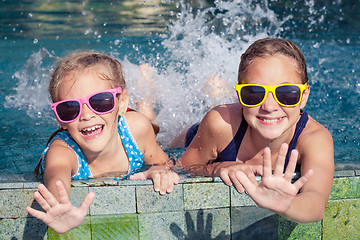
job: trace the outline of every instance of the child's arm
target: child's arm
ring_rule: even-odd
[[[293,184],[291,182],[295,168],[298,156],[297,150],[293,150],[285,173],[283,176],[283,169],[287,148],[286,143],[281,147],[274,172],[275,173],[271,173],[271,156],[269,148],[264,150],[264,173],[262,181],[259,185],[250,182],[247,176],[240,172],[236,174],[246,191],[260,207],[268,208],[291,220],[299,222],[312,222],[319,221],[323,218],[325,211],[325,207],[328,200],[332,184],[334,170],[333,149],[331,137],[327,131],[322,134],[318,134],[319,138],[314,138],[307,147],[311,145],[311,149],[307,149],[308,153],[304,153],[301,169],[302,177]]]
[[[141,151],[144,155],[144,164],[151,167],[147,170],[143,172],[135,174],[129,177],[132,180],[148,179],[152,179],[154,184],[154,189],[161,194],[170,193],[172,190],[174,184],[178,184],[179,180],[179,176],[168,168],[173,166],[167,155],[161,148],[157,143],[154,131],[150,122],[146,117],[139,113],[135,112],[128,112],[127,115],[128,123],[131,124],[131,131],[133,134]]]
[[[73,169],[77,167],[76,155],[61,141],[55,140],[51,145],[47,153],[45,163],[44,180],[46,187],[42,184],[38,184],[38,191],[34,193],[34,198],[46,212],[39,211],[29,207],[26,208],[29,214],[39,219],[59,233],[64,233],[80,225],[81,225],[94,198],[94,193],[89,193],[85,198],[79,208],[73,207],[69,199],[71,183],[71,174]]]
[[[303,149],[301,151],[302,154],[301,158],[301,174],[304,175],[310,170],[314,172],[312,177],[305,183],[291,205],[289,209],[281,214],[285,217],[300,222],[308,222],[319,221],[324,217],[326,205],[328,201],[332,186],[334,173],[334,154],[333,141],[330,133],[325,128],[321,126],[321,129],[309,135],[306,140],[301,143]]]
[[[217,162],[211,162],[218,157],[218,153],[220,152],[227,146],[234,136],[234,132],[236,132],[241,120],[238,105],[221,105],[209,111],[205,116],[199,126],[198,131],[193,140],[187,149],[179,159],[178,164],[179,167],[201,176],[221,177],[225,184],[230,186],[234,184],[238,188],[242,188],[235,174],[238,170],[246,172],[255,184],[256,182],[254,174],[258,175],[262,175],[262,165],[248,165],[238,162],[233,161]]]

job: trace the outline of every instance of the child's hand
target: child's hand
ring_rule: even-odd
[[[234,185],[234,186],[237,190],[238,191],[242,193],[245,190],[243,186],[239,180],[236,176],[236,173],[239,171],[243,172],[252,183],[255,184],[257,183],[255,176],[258,175],[262,175],[263,173],[263,167],[260,165],[247,165],[242,163],[230,161],[225,161],[227,162],[223,162],[217,167],[220,167],[216,171],[215,176],[219,176],[223,181],[226,185],[230,186]]]
[[[130,180],[139,180],[152,179],[153,181],[154,186],[154,190],[162,195],[166,193],[171,193],[173,189],[173,185],[175,184],[175,185],[179,183],[179,176],[174,172],[168,169],[167,167],[163,166],[152,166],[146,171],[137,173],[130,176]]]
[[[29,214],[41,220],[55,231],[61,234],[81,225],[87,213],[89,208],[95,197],[95,193],[91,192],[87,195],[81,204],[78,208],[73,206],[70,201],[66,191],[62,182],[57,180],[56,187],[59,194],[60,202],[53,196],[43,184],[38,184],[38,191],[34,193],[34,197],[40,205],[46,212],[46,213],[34,209],[30,207],[27,207],[26,210]]]
[[[293,184],[291,182],[296,166],[298,155],[298,150],[293,150],[285,173],[283,175],[284,164],[288,148],[287,144],[282,144],[278,156],[274,173],[272,173],[271,162],[271,153],[269,148],[264,148],[264,164],[263,162],[264,173],[260,184],[255,184],[249,180],[249,179],[243,172],[239,171],[235,174],[251,198],[256,202],[258,206],[272,210],[279,213],[284,213],[289,209],[295,197],[304,184],[310,179],[314,170],[310,170]]]

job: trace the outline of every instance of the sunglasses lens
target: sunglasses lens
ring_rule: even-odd
[[[56,111],[61,121],[70,121],[75,119],[79,114],[80,110],[80,106],[79,102],[75,101],[69,101],[58,104],[56,107]]]
[[[241,92],[240,94],[242,102],[247,105],[256,105],[260,103],[264,98],[265,94],[265,90],[263,87],[259,86],[243,86],[245,87],[241,88]]]
[[[114,108],[114,98],[112,93],[108,92],[101,92],[103,93],[99,93],[93,96],[89,99],[89,102],[94,111],[101,113],[104,113],[110,111]]]
[[[289,86],[280,86],[276,88],[275,93],[278,100],[278,101],[284,105],[295,105],[299,102],[301,94],[300,95],[301,92],[299,87],[295,86],[287,85]]]

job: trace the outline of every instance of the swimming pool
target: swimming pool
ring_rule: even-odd
[[[236,95],[212,100],[202,93],[207,78],[212,75],[219,75],[233,86],[236,82],[240,56],[250,43],[256,39],[268,36],[288,38],[298,44],[307,59],[311,90],[311,95],[305,111],[329,129],[334,138],[336,162],[359,161],[360,151],[360,81],[358,76],[360,68],[360,5],[358,1],[297,1],[293,2],[285,1],[192,1],[191,5],[178,1],[84,1],[80,3],[69,1],[4,1],[0,2],[0,110],[1,118],[0,147],[0,180],[12,178],[23,178],[30,175],[50,135],[57,127],[55,119],[50,111],[47,89],[49,71],[55,59],[73,50],[97,50],[113,55],[123,63],[130,96],[136,97],[140,94],[136,89],[136,75],[133,71],[139,63],[148,63],[157,70],[154,80],[156,87],[153,100],[156,108],[161,129],[158,139],[165,149],[178,131],[192,123],[199,121],[208,109],[215,104],[231,102]],[[134,97],[130,104],[134,105]]]

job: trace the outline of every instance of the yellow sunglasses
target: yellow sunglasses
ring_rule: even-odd
[[[240,102],[247,107],[255,107],[261,105],[265,100],[269,91],[272,93],[276,102],[285,107],[293,107],[299,104],[302,98],[303,93],[307,88],[307,83],[303,84],[283,84],[272,86],[268,86],[257,84],[242,84],[236,83],[236,90],[238,94]]]

